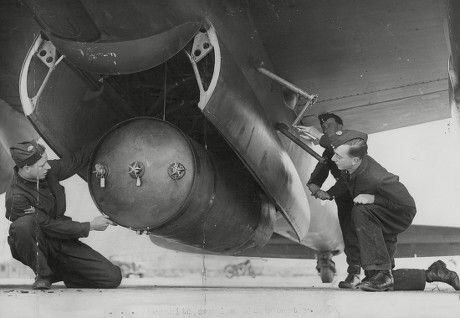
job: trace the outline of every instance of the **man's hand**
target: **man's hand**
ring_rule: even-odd
[[[117,225],[116,223],[110,220],[108,216],[102,215],[104,216],[99,216],[94,219],[90,222],[90,230],[102,231],[106,230],[109,225]]]
[[[359,194],[359,195],[355,197],[353,201],[357,204],[373,204],[375,199],[375,195],[369,194]]]
[[[319,199],[324,200],[332,200],[332,197],[327,192],[322,190],[318,190],[314,196]]]
[[[317,185],[312,183],[308,184],[307,185],[308,189],[310,190],[311,194],[312,195],[314,196],[320,189],[321,188]]]
[[[31,206],[29,206],[31,207],[26,209],[25,208],[24,213],[27,214],[35,213],[35,207]]]
[[[294,127],[298,130],[299,135],[304,138],[311,140],[312,138],[310,137],[312,137],[318,140],[319,142],[319,140],[323,134],[314,127],[310,126],[306,126],[298,125]]]

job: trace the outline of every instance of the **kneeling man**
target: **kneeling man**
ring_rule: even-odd
[[[103,256],[85,244],[79,241],[79,238],[87,237],[92,230],[103,231],[110,225],[115,224],[104,216],[98,216],[90,222],[77,222],[65,215],[66,201],[64,188],[59,182],[70,177],[86,166],[89,160],[91,148],[59,160],[49,160],[43,146],[33,141],[25,141],[10,148],[11,155],[15,163],[13,179],[6,193],[6,218],[11,221],[8,240],[13,257],[31,268],[37,276],[32,289],[49,289],[53,282],[63,281],[67,287],[80,288],[115,288],[119,286],[122,278],[120,268],[114,265]]]

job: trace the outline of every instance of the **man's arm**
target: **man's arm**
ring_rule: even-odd
[[[90,222],[80,222],[72,221],[71,217],[64,216],[56,219],[50,218],[40,210],[37,218],[38,223],[43,233],[49,238],[67,240],[76,239],[88,236],[90,231],[96,230],[97,231],[105,231],[109,225],[118,225],[110,220],[108,216],[98,216]]]
[[[375,204],[393,211],[404,212],[411,212],[416,209],[415,202],[411,195],[409,193],[404,185],[400,182],[398,177],[394,175],[387,175],[381,182],[377,189],[378,193],[374,194],[361,194],[354,198],[353,201],[358,204]]]
[[[37,223],[47,237],[61,239],[74,239],[88,236],[90,226],[89,222],[82,223],[73,221],[69,218],[66,217],[54,219],[49,217],[45,212],[33,205],[26,195],[17,193],[7,199],[6,206],[7,217],[10,221],[14,221],[26,215],[35,215]]]
[[[103,231],[110,225],[117,225],[106,216],[99,216],[90,222],[78,222],[74,221],[69,217],[64,216],[57,218],[52,218],[40,209],[32,205],[30,200],[24,194],[16,194],[6,199],[6,216],[10,221],[14,221],[23,216],[33,214],[36,218],[37,223],[45,235],[49,238],[68,240],[76,239],[88,236],[91,230]]]
[[[92,143],[80,151],[70,155],[57,160],[49,160],[48,163],[50,164],[52,172],[56,175],[59,181],[64,180],[72,176],[77,173],[87,165],[92,152],[95,146],[95,143]]]
[[[313,184],[319,187],[321,187],[327,178],[329,174],[330,169],[328,164],[326,164],[318,163],[315,168],[311,175],[309,181],[308,179],[307,186]]]
[[[334,198],[337,197],[341,196],[347,193],[349,190],[343,177],[340,177],[336,182],[330,189],[326,191],[330,196]]]
[[[90,222],[77,222],[66,216],[60,217],[55,219],[50,217],[41,211],[37,209],[37,221],[40,228],[46,237],[55,239],[68,240],[76,239],[86,237],[88,237],[90,231],[96,230],[97,231],[105,231],[109,225],[117,225],[107,217],[109,216],[98,216]]]
[[[88,237],[90,229],[90,222],[82,222],[82,223],[74,221],[70,217],[51,218],[41,210],[37,209],[36,211],[37,215],[37,222],[45,236],[49,238],[65,240],[71,240],[86,237]]]

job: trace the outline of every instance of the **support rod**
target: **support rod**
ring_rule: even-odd
[[[309,100],[304,106],[302,110],[297,116],[292,125],[292,126],[296,126],[305,115],[310,108],[315,104],[318,98],[318,94],[309,94],[298,87],[266,69],[262,67],[258,67],[257,70],[261,73],[292,91],[293,92],[304,97]]]
[[[262,67],[258,67],[257,70],[271,79],[275,81],[289,89],[295,93],[296,93],[303,96],[308,99],[314,104],[316,101],[318,97],[318,95],[314,94],[309,94],[296,86],[293,84],[287,81],[275,74]]]

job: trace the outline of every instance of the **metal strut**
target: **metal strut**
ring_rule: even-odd
[[[293,84],[287,81],[275,74],[262,67],[258,67],[257,70],[271,79],[277,82],[292,91],[306,98],[307,102],[292,124],[292,127],[295,127],[304,116],[307,111],[311,108],[318,98],[318,94],[309,94],[301,89],[297,87]],[[278,130],[312,156],[316,159],[322,164],[326,163],[326,159],[317,154],[315,151],[308,146],[298,137],[290,132],[289,128],[286,124],[282,123],[278,123],[277,128]],[[312,139],[316,139],[315,137],[311,136]]]
[[[297,125],[304,116],[307,111],[315,104],[318,98],[318,94],[309,94],[296,86],[275,74],[262,67],[258,67],[257,70],[271,79],[277,82],[290,90],[295,93],[304,97],[308,100],[307,102],[292,124],[293,127]]]
[[[312,149],[303,142],[296,136],[289,131],[289,127],[286,124],[282,123],[278,123],[277,125],[277,129],[287,137],[295,143],[312,156],[316,159],[322,164],[325,164],[326,160],[326,159],[322,157],[318,154]]]

